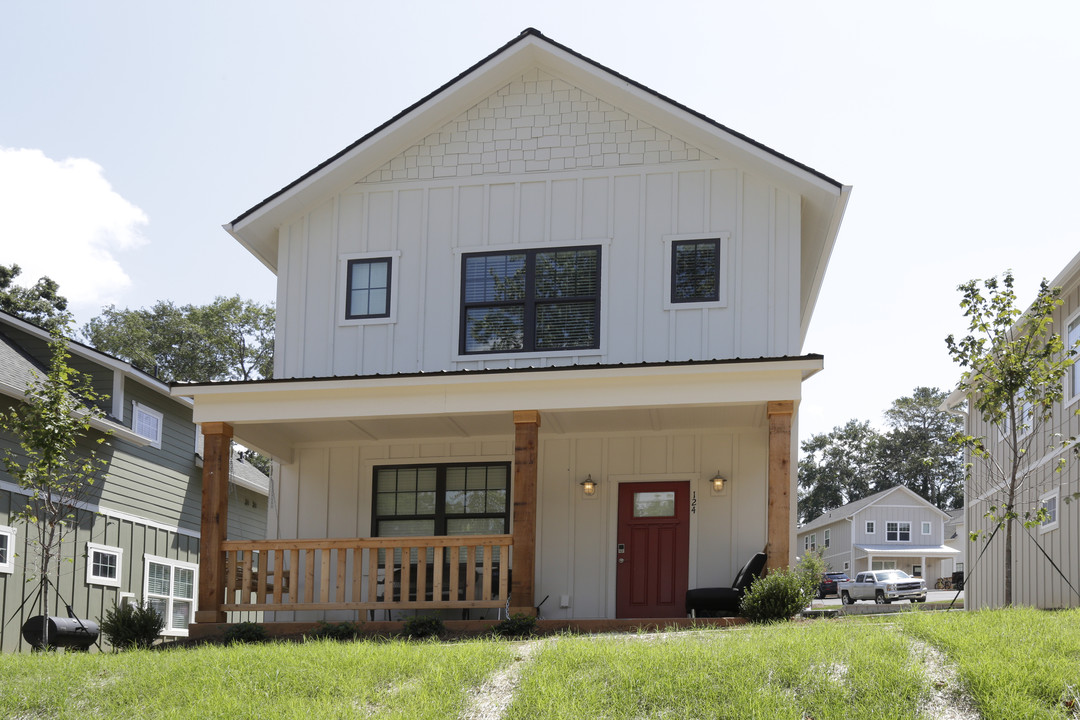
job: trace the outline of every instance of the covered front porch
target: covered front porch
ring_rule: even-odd
[[[797,440],[792,424],[802,380],[821,368],[820,357],[770,360],[455,373],[367,378],[291,380],[178,386],[173,393],[192,397],[205,442],[198,624],[224,623],[235,612],[257,611],[270,622],[382,619],[405,611],[532,612],[546,596],[545,617],[598,620],[615,618],[619,553],[617,494],[624,484],[648,482],[686,485],[693,510],[686,574],[691,587],[723,585],[748,554],[766,547],[769,568],[789,565],[794,532],[792,501]],[[504,532],[388,536],[378,532],[373,473],[384,467],[441,467],[498,461],[509,467],[507,526]],[[226,539],[229,443],[233,438],[276,459],[275,490],[267,539]],[[589,476],[599,485],[595,495],[585,496],[581,483]],[[727,479],[727,489],[715,490],[714,475]]]
[[[893,568],[902,570],[910,575],[923,578],[931,589],[938,578],[951,576],[953,561],[961,554],[959,550],[944,545],[938,546],[908,546],[898,547],[883,545],[854,545],[855,564],[853,572]]]

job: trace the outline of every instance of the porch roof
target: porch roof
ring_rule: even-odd
[[[893,545],[861,545],[855,544],[854,548],[862,553],[859,557],[870,555],[877,557],[919,557],[942,558],[953,557],[962,553],[958,550],[944,545],[936,546],[912,545],[897,546]]]
[[[542,411],[544,432],[567,433],[680,429],[706,427],[762,427],[766,423],[765,406],[768,401],[800,400],[802,381],[823,368],[822,355],[793,357],[620,365],[602,365],[400,374],[336,378],[275,379],[266,381],[174,385],[172,394],[194,399],[194,422],[228,422],[239,441],[288,463],[297,444],[441,437],[445,438],[505,436],[513,432],[512,411],[525,409]]]

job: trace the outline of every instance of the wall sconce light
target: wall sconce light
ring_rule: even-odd
[[[583,488],[583,492],[586,497],[591,497],[596,495],[597,487],[597,482],[593,480],[590,473],[586,478],[586,479],[579,483]]]
[[[727,481],[718,471],[711,480],[713,494],[718,494],[722,492]]]

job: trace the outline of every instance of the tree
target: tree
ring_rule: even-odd
[[[879,456],[880,435],[868,422],[851,419],[846,425],[835,427],[831,432],[814,435],[802,443],[803,457],[799,463],[799,495],[798,506],[800,521],[805,523],[825,512],[871,494],[882,489]]]
[[[885,475],[883,486],[904,485],[942,510],[957,509],[963,505],[964,474],[963,453],[951,440],[952,436],[963,427],[962,419],[939,410],[949,394],[936,388],[916,387],[912,395],[896,399],[884,417],[892,429],[883,436],[879,445],[879,466]]]
[[[110,305],[83,327],[81,333],[89,344],[102,351],[129,361],[133,365],[166,381],[197,382],[258,379],[272,375],[275,312],[273,307],[234,297],[217,297],[211,304],[177,306],[169,301],[160,301],[149,309],[120,309]]]
[[[1024,312],[1017,308],[1011,270],[999,282],[996,277],[983,281],[973,280],[958,287],[962,297],[960,305],[969,321],[969,334],[958,340],[951,335],[945,340],[950,356],[964,369],[958,388],[967,399],[970,409],[999,434],[1003,452],[995,456],[985,438],[958,432],[954,440],[984,466],[986,475],[979,486],[971,488],[973,495],[988,493],[995,499],[987,516],[998,529],[1004,529],[1004,605],[1012,605],[1013,528],[1018,522],[1030,528],[1043,520],[1045,510],[1023,510],[1017,506],[1017,495],[1034,469],[1025,459],[1045,424],[1052,420],[1055,406],[1063,397],[1063,378],[1073,363],[1075,347],[1066,352],[1060,335],[1052,331],[1053,313],[1062,303],[1059,288],[1051,288],[1044,278],[1034,303]],[[1052,438],[1048,450],[1072,443],[1073,439]],[[1059,472],[1067,461],[1063,454],[1056,468]]]
[[[51,574],[58,580],[64,539],[73,528],[78,505],[86,496],[92,484],[104,469],[105,461],[97,456],[92,446],[105,440],[103,433],[89,441],[91,448],[85,448],[93,421],[104,415],[97,405],[99,397],[91,388],[89,377],[72,369],[68,364],[67,342],[58,327],[53,329],[50,343],[51,357],[47,374],[43,377],[37,376],[29,383],[25,400],[0,415],[0,428],[11,432],[18,440],[18,450],[5,449],[3,465],[19,486],[30,492],[25,506],[14,514],[14,519],[27,525],[31,544],[37,556],[34,566],[43,616],[49,616],[49,585],[56,586]],[[43,646],[48,646],[48,624],[46,619],[42,632]]]
[[[68,302],[66,298],[59,294],[59,285],[47,276],[41,277],[33,286],[26,288],[14,284],[15,278],[19,276],[22,270],[17,263],[10,266],[0,265],[0,310],[23,319],[50,330],[64,326],[71,320],[67,310]]]

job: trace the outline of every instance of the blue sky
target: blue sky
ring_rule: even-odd
[[[274,299],[274,278],[219,227],[442,84],[530,26],[605,65],[855,188],[805,347],[826,356],[826,371],[805,383],[800,434],[825,431],[855,416],[878,424],[889,403],[920,385],[949,386],[958,376],[945,353],[943,337],[963,330],[956,285],[1013,268],[1024,300],[1080,250],[1080,227],[1076,215],[1080,161],[1080,3],[1002,3],[730,2],[362,3],[358,2],[12,2],[0,4],[0,262],[23,265],[23,283],[49,273],[73,301],[80,325],[107,303],[140,308],[161,299],[199,303],[234,292],[266,303]]]

